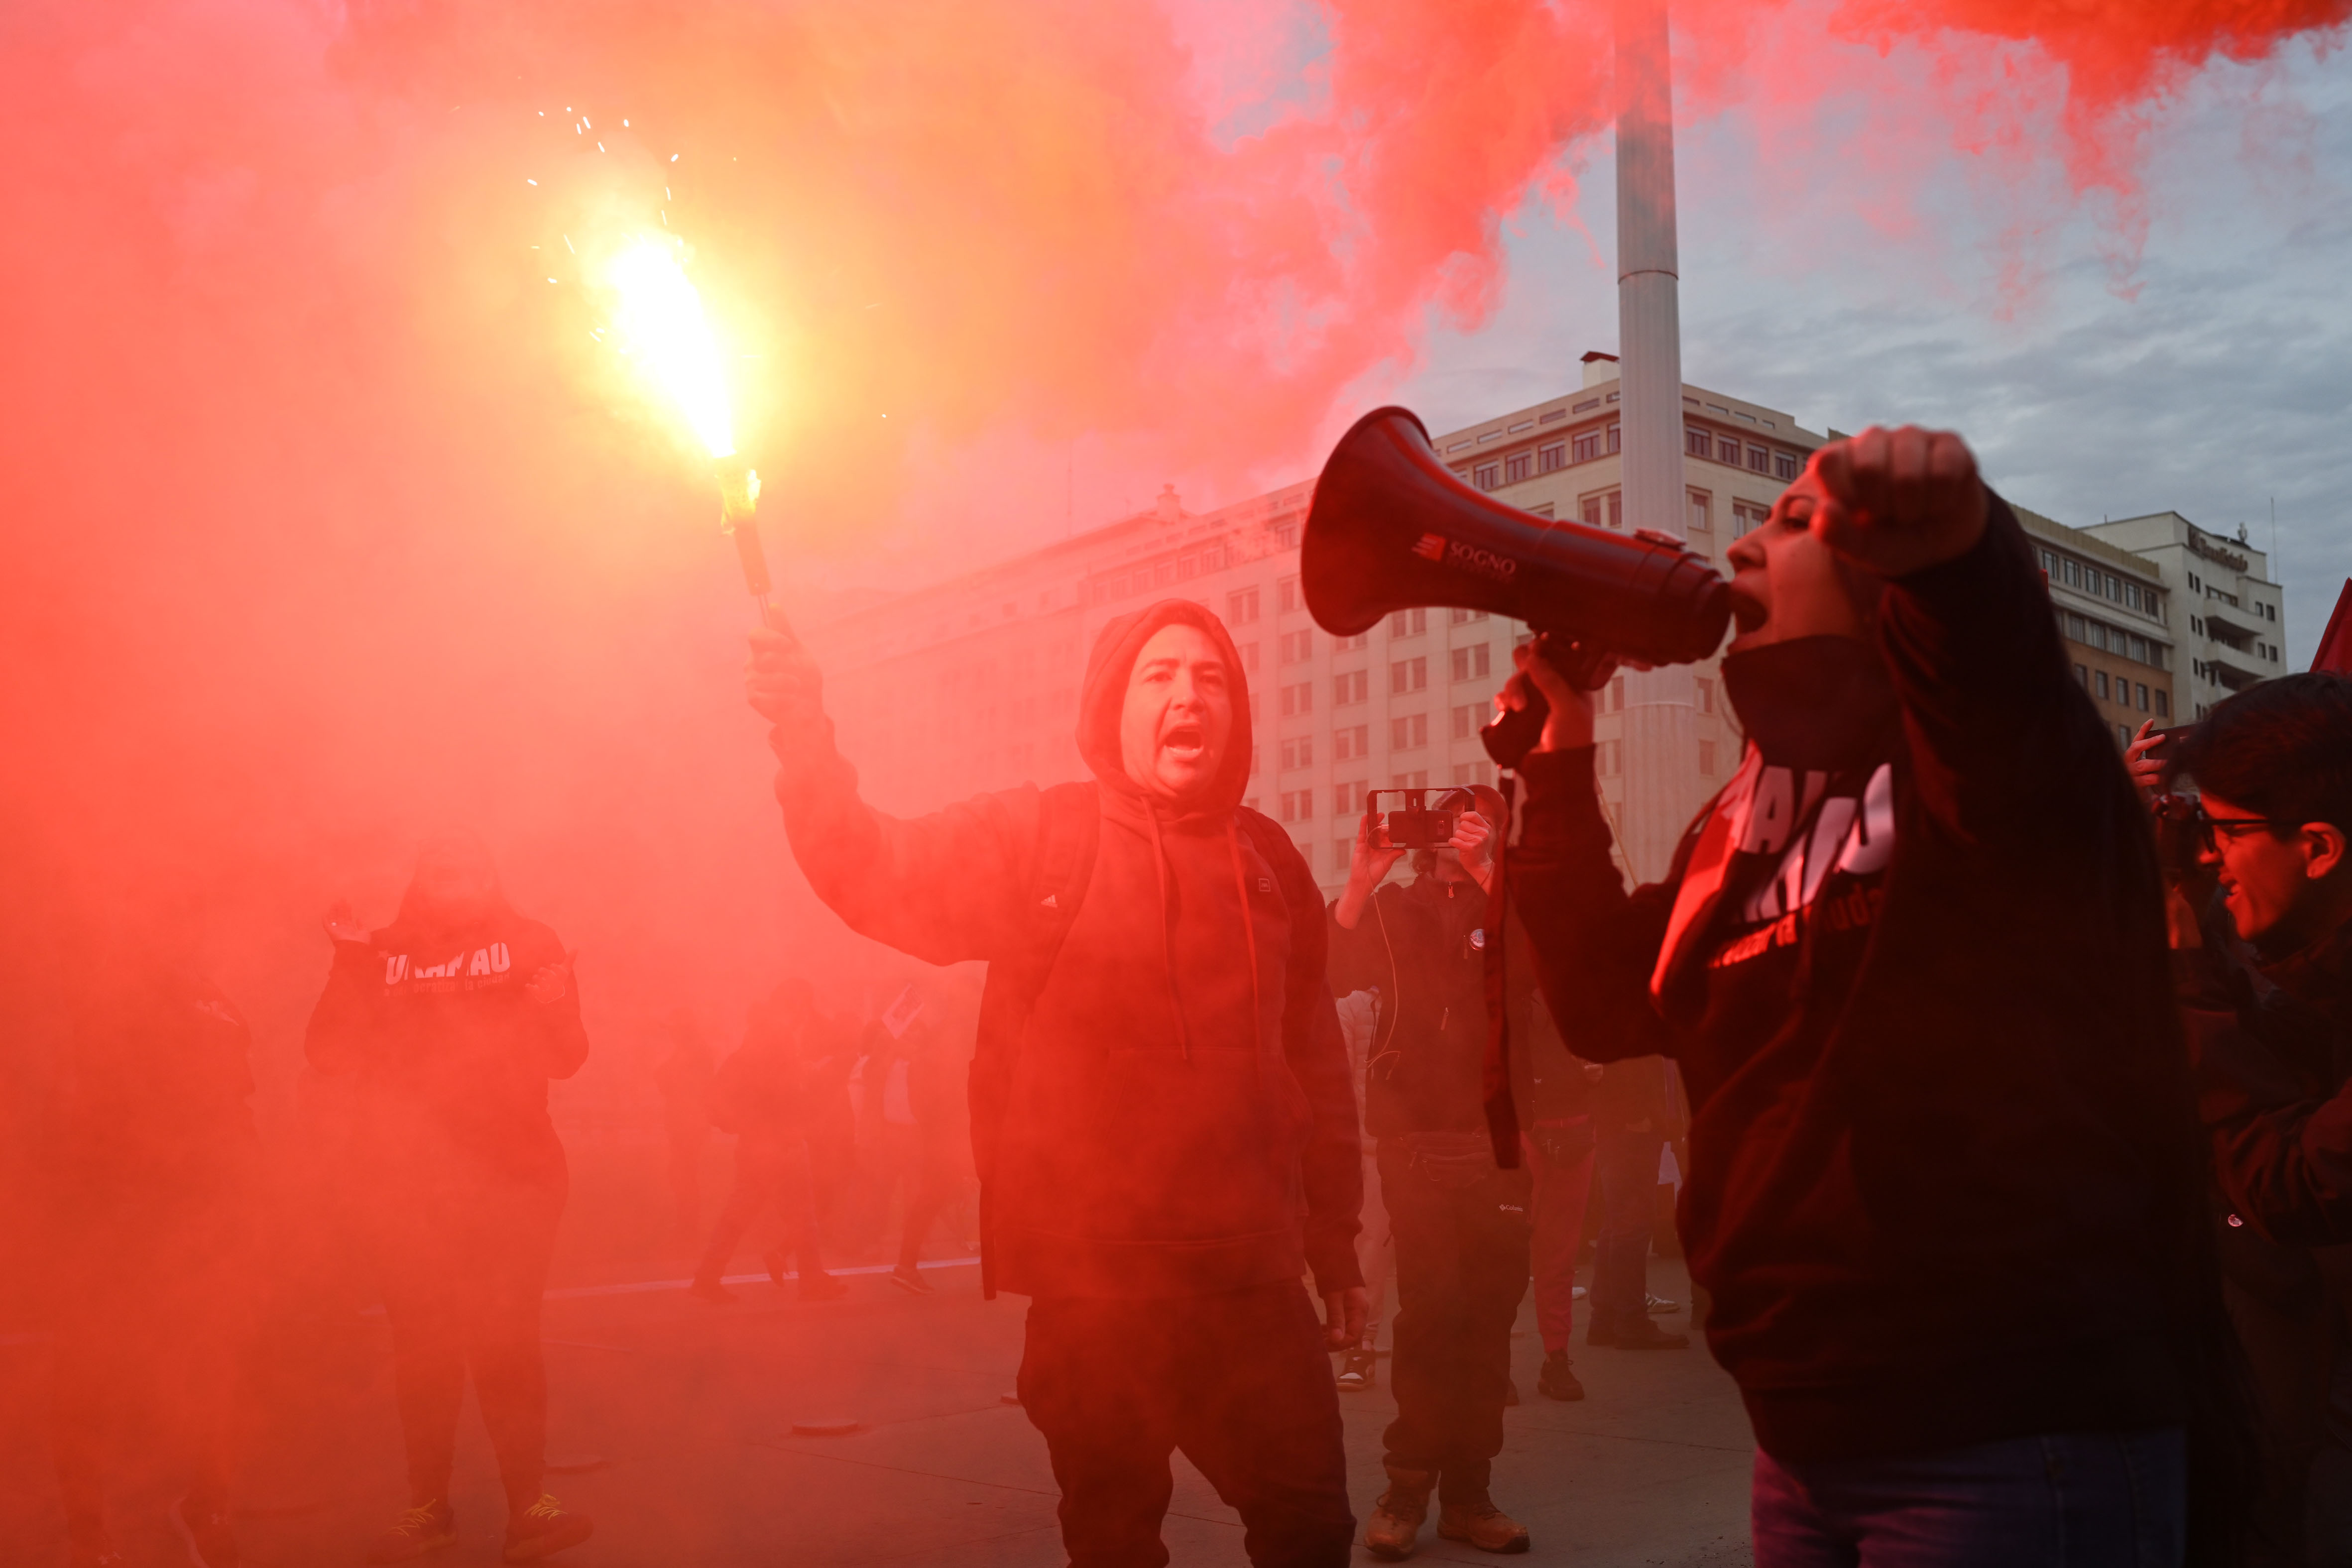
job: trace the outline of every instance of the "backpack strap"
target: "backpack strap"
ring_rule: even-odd
[[[1096,783],[1059,784],[1042,792],[1030,883],[1023,894],[1023,919],[989,967],[982,999],[976,1043],[968,1080],[973,1151],[980,1181],[980,1221],[983,1295],[992,1300],[995,1289],[991,1178],[998,1136],[1010,1097],[1026,1021],[1065,943],[1090,881],[1100,839],[1100,811]]]

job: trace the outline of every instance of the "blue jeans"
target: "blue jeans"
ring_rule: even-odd
[[[1757,1568],[2179,1568],[2184,1553],[2185,1475],[2183,1435],[2177,1427],[2152,1431],[2060,1433],[1921,1454],[1784,1464],[1757,1453],[1750,1510]]]

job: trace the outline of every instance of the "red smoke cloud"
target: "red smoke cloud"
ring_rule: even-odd
[[[538,0],[502,5],[23,2],[0,20],[0,81],[18,130],[0,257],[0,325],[10,346],[0,426],[12,491],[0,622],[9,656],[7,858],[79,893],[194,868],[299,969],[287,1009],[315,977],[307,923],[331,894],[385,897],[422,823],[467,819],[507,851],[515,894],[581,940],[591,1007],[751,986],[792,946],[755,728],[735,696],[741,606],[702,480],[616,386],[566,234],[614,211],[680,234],[745,369],[743,443],[767,476],[780,556],[856,573],[870,543],[917,544],[965,520],[893,516],[908,443],[965,450],[994,433],[1125,438],[1159,473],[1304,473],[1345,389],[1409,364],[1433,310],[1474,325],[1497,297],[1502,223],[1533,195],[1566,204],[1572,157],[1607,129],[1610,19],[1605,5],[1507,0],[1345,0],[1286,13],[1066,0],[698,5]],[[1854,0],[1800,6],[1710,0],[1678,6],[1686,116],[1742,105],[1790,133],[1827,94],[1861,98],[1904,133],[1871,141],[1881,181],[1959,150],[2004,171],[2055,165],[2071,193],[2109,193],[2119,249],[2136,244],[2138,129],[2209,58],[2259,59],[2294,35],[2342,25],[2348,0],[2209,4]]]

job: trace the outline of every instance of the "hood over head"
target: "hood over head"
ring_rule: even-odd
[[[1171,623],[1186,623],[1202,632],[1219,650],[1227,668],[1234,718],[1224,757],[1209,789],[1190,809],[1195,811],[1229,811],[1240,804],[1247,787],[1254,742],[1246,678],[1235,646],[1219,617],[1192,600],[1168,599],[1107,622],[1099,632],[1090,653],[1081,693],[1076,737],[1081,755],[1104,786],[1129,798],[1145,793],[1126,773],[1120,738],[1120,724],[1129,681],[1139,652],[1152,635]]]

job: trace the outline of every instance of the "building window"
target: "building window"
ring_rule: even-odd
[[[1750,445],[1748,449],[1748,466],[1749,470],[1760,474],[1769,473],[1771,454],[1769,448]]]
[[[1297,577],[1292,576],[1279,579],[1277,584],[1278,611],[1282,612],[1291,612],[1302,607]]]
[[[1399,751],[1424,747],[1428,743],[1428,722],[1425,713],[1395,717],[1391,720],[1391,751]]]
[[[1391,774],[1391,788],[1402,789],[1418,789],[1426,788],[1428,784],[1428,772],[1424,769]]]
[[[1312,632],[1303,630],[1298,632],[1284,633],[1280,640],[1281,659],[1284,664],[1295,664],[1307,661],[1311,656]]]
[[[1801,468],[1800,459],[1796,455],[1784,452],[1774,454],[1774,477],[1784,482],[1793,481],[1798,477]]]
[[[1255,587],[1234,591],[1228,595],[1228,623],[1236,625],[1254,623],[1259,619],[1259,591]]]
[[[1284,739],[1280,745],[1280,767],[1286,771],[1313,766],[1313,737],[1298,737]]]
[[[1310,683],[1299,683],[1281,688],[1279,702],[1280,716],[1284,717],[1292,717],[1311,712],[1311,700],[1312,687]]]
[[[1361,779],[1337,782],[1334,789],[1334,816],[1342,818],[1361,813],[1366,804],[1366,782]]]
[[[1715,711],[1715,683],[1711,678],[1699,677],[1695,681],[1696,711],[1702,715],[1712,715]]]
[[[1712,437],[1706,429],[1685,427],[1686,455],[1704,458],[1712,455]]]
[[[1369,639],[1368,634],[1360,633],[1351,636],[1335,638],[1333,643],[1334,653],[1342,653],[1360,651],[1368,646]]]
[[[1448,625],[1456,626],[1485,621],[1488,618],[1488,612],[1483,610],[1468,609],[1456,607],[1449,610]]]
[[[1338,674],[1334,678],[1334,706],[1341,706],[1366,701],[1368,697],[1368,673],[1360,669]]]
[[[2108,674],[2103,671],[2095,672],[2096,693],[2099,698],[2105,701],[2110,697],[2110,683]]]
[[[1764,508],[1755,507],[1744,502],[1734,502],[1732,508],[1732,536],[1736,540],[1763,525],[1769,514]]]
[[[1717,743],[1709,739],[1702,739],[1697,742],[1698,766],[1702,775],[1711,777],[1717,772]]]
[[[1392,695],[1426,689],[1427,684],[1427,661],[1425,657],[1415,657],[1411,659],[1395,662],[1391,664],[1391,692]]]
[[[1295,822],[1313,820],[1311,789],[1280,792],[1281,820],[1286,822]]]
[[[1481,491],[1490,491],[1497,487],[1500,482],[1500,466],[1496,464],[1478,465],[1474,471],[1474,483]]]
[[[1739,440],[1725,434],[1717,439],[1717,448],[1718,461],[1736,467],[1740,465],[1742,449]]]
[[[1255,673],[1258,668],[1258,644],[1254,641],[1236,644],[1237,649],[1244,673]]]
[[[1390,634],[1392,638],[1419,635],[1426,632],[1427,619],[1425,607],[1396,611],[1390,616]]]
[[[1612,423],[1607,429],[1606,451],[1611,455],[1619,455],[1622,449],[1622,425]]]
[[[2150,689],[2144,684],[2136,684],[2137,708],[2145,713],[2150,709]]]
[[[1505,483],[1515,484],[1527,480],[1531,476],[1532,454],[1527,451],[1509,455],[1505,461]]]
[[[1452,782],[1457,786],[1478,785],[1492,786],[1494,778],[1493,763],[1486,761],[1454,764]]]
[[[1343,761],[1362,758],[1369,755],[1369,726],[1360,725],[1338,728],[1333,734],[1335,760]]]
[[[1454,706],[1451,710],[1451,734],[1454,740],[1467,740],[1478,733],[1488,714],[1492,713],[1491,705],[1472,704]]]
[[[1596,772],[1602,777],[1615,777],[1622,773],[1622,742],[1616,740],[1609,740],[1596,743]]]
[[[1567,446],[1565,443],[1556,443],[1539,448],[1538,468],[1540,473],[1550,473],[1563,468],[1567,462]]]
[[[1450,650],[1450,680],[1456,682],[1488,676],[1490,670],[1490,646],[1483,643],[1467,647]]]
[[[1622,492],[1612,491],[1583,498],[1580,503],[1580,517],[1586,526],[1616,529],[1622,528]]]
[[[2168,694],[2159,688],[2153,693],[2155,713],[2161,717],[2168,717]]]
[[[1692,490],[1688,492],[1687,529],[1693,533],[1711,533],[1711,495],[1706,491]]]
[[[1600,455],[1601,432],[1595,431],[1576,436],[1574,440],[1575,459],[1579,464],[1597,460]]]

